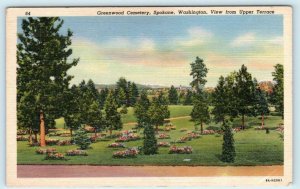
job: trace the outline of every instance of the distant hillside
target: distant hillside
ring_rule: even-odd
[[[150,85],[136,84],[139,90],[146,89],[151,89],[162,88],[166,88],[168,87],[156,85]],[[96,89],[100,90],[106,88],[110,89],[114,89],[116,88],[116,84],[95,84]]]

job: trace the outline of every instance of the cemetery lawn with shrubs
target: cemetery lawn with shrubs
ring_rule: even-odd
[[[39,146],[35,147],[30,147],[28,141],[17,141],[17,162],[19,165],[24,164],[62,164],[115,165],[208,165],[237,165],[247,165],[251,166],[258,165],[283,165],[283,140],[279,137],[279,133],[276,129],[282,121],[281,116],[268,116],[265,120],[265,126],[271,129],[268,135],[265,130],[257,130],[261,123],[259,117],[246,117],[246,124],[247,128],[243,131],[234,132],[234,136],[236,153],[236,158],[234,163],[225,163],[220,160],[220,155],[222,151],[223,135],[215,133],[214,134],[202,135],[198,138],[194,138],[183,143],[177,143],[180,138],[195,130],[194,124],[189,117],[183,117],[189,115],[190,106],[170,106],[171,117],[181,117],[183,118],[170,121],[177,128],[169,131],[165,131],[165,126],[159,126],[159,133],[169,134],[169,138],[161,139],[157,139],[158,142],[165,142],[165,144],[170,144],[170,147],[158,147],[158,154],[150,155],[139,154],[136,158],[113,158],[113,153],[122,150],[126,150],[127,148],[143,146],[143,129],[137,130],[135,134],[139,135],[142,139],[126,142],[122,142],[126,148],[117,147],[116,148],[108,147],[110,144],[115,143],[116,138],[110,138],[106,137],[105,140],[100,140],[94,143],[86,150],[87,156],[66,156],[67,151],[77,149],[79,146],[72,145],[60,146],[56,145],[44,147],[45,148],[55,148],[57,152],[65,154],[65,160],[46,160],[45,155],[37,154],[36,150],[40,148]],[[174,144],[177,148],[187,146],[192,147],[192,153],[188,154],[170,154],[169,151]],[[65,133],[70,131],[63,129],[63,118],[55,121],[59,129],[57,133],[61,132]],[[124,123],[128,122],[132,122],[133,112],[130,108],[126,117],[122,117]],[[72,139],[68,136],[47,136],[47,139],[58,139],[61,141]],[[203,128],[216,130],[220,128],[220,124],[211,123]],[[240,119],[233,120],[233,128],[240,125]],[[129,126],[124,126],[123,131],[128,130],[133,129],[134,125]],[[102,131],[102,133],[109,135],[109,132]],[[113,134],[118,133],[122,131],[113,131]],[[89,133],[91,137],[95,133]]]

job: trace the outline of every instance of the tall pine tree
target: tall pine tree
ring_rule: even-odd
[[[147,123],[145,126],[144,133],[144,146],[143,150],[145,155],[157,154],[158,152],[157,140],[155,136],[155,132],[153,126]]]
[[[122,125],[121,117],[120,113],[117,110],[118,107],[116,102],[112,91],[110,92],[109,93],[105,103],[105,109],[104,107],[105,113],[105,117],[106,125],[108,128],[110,132],[110,135],[112,135],[112,130],[118,130],[122,129],[123,123]]]
[[[255,104],[255,89],[252,78],[251,74],[247,71],[247,67],[243,64],[241,68],[239,71],[236,76],[236,81],[235,92],[237,107],[236,106],[239,115],[242,116],[242,129],[245,129],[245,116],[252,116],[253,114],[253,107]]]
[[[193,81],[191,83],[191,87],[193,88],[195,95],[194,93],[193,104],[193,108],[191,114],[192,119],[195,123],[195,129],[197,125],[201,125],[201,133],[203,133],[203,124],[205,123],[209,123],[210,121],[209,108],[207,101],[207,97],[205,93],[204,92],[204,87],[207,81],[206,78],[205,80],[208,70],[205,65],[203,61],[203,60],[198,57],[197,56],[195,62],[191,63],[191,71],[190,75],[193,77]]]
[[[69,60],[73,50],[69,48],[71,42],[72,33],[69,29],[65,35],[60,31],[63,24],[63,20],[57,17],[29,17],[22,20],[22,32],[18,34],[19,41],[17,45],[17,62],[18,66],[17,71],[17,97],[18,108],[20,108],[19,103],[23,102],[22,98],[28,93],[32,93],[34,100],[35,112],[32,112],[32,117],[37,114],[39,115],[40,146],[46,146],[45,133],[47,129],[54,126],[54,119],[62,116],[62,111],[64,108],[64,99],[63,95],[65,90],[67,90],[70,80],[73,78],[67,74],[67,71],[78,63],[79,59]],[[25,111],[18,109],[17,111],[21,113]]]

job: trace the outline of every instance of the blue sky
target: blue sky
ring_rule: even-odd
[[[102,16],[94,17],[62,17],[65,21],[62,32],[64,34],[69,27],[74,33],[72,48],[74,57],[81,57],[78,65],[68,72],[75,76],[72,83],[77,83],[84,79],[92,79],[97,83],[114,83],[119,77],[123,76],[130,80],[143,84],[172,85],[189,85],[191,78],[189,74],[190,68],[189,64],[198,56],[203,58],[209,70],[207,86],[215,86],[220,75],[226,75],[231,72],[239,69],[242,64],[246,65],[254,77],[261,81],[272,79],[273,66],[278,63],[283,63],[283,17],[279,15],[264,16],[258,15],[249,16],[154,16],[150,17],[142,16],[134,16],[106,17]]]

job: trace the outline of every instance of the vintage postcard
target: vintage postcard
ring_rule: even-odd
[[[7,46],[7,79],[6,83],[7,105],[7,163],[7,184],[11,186],[257,186],[288,185],[292,183],[292,8],[288,6],[275,6],[235,7],[107,7],[7,8],[6,34]]]

